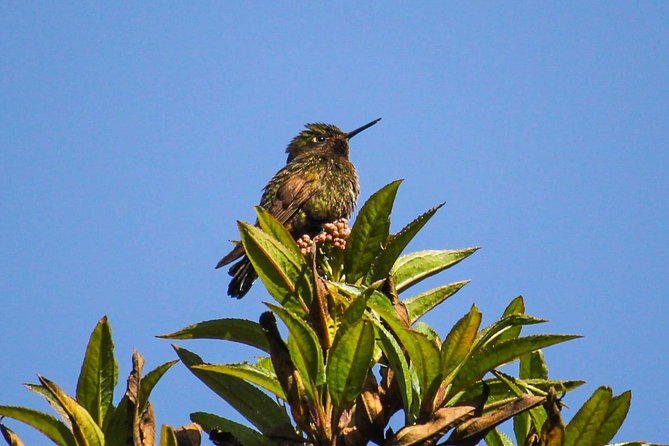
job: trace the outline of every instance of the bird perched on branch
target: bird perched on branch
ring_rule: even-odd
[[[263,190],[260,205],[284,225],[295,239],[304,235],[312,236],[321,232],[323,224],[349,217],[355,207],[359,193],[358,177],[354,166],[349,159],[349,140],[359,133],[377,123],[380,118],[347,133],[332,124],[315,123],[306,125],[304,130],[293,139],[286,149],[288,157],[286,166],[277,172]],[[248,291],[257,277],[255,270],[246,256],[242,244],[238,243],[233,250],[218,262],[216,269],[238,260],[228,271],[232,278],[228,288],[228,296],[242,298]]]

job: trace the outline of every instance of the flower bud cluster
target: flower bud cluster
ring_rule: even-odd
[[[314,237],[313,240],[308,234],[303,235],[296,241],[301,251],[304,255],[308,254],[313,244],[317,244],[328,243],[340,250],[344,250],[346,246],[346,241],[351,233],[351,229],[348,225],[348,219],[342,218],[330,223],[323,224],[323,231]]]

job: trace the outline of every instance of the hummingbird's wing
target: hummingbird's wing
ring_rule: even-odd
[[[317,192],[321,179],[321,173],[308,170],[300,172],[293,172],[286,176],[285,180],[279,183],[281,185],[274,191],[268,189],[263,197],[263,206],[279,221],[286,226],[289,231],[291,230],[290,223],[293,216],[302,209],[305,203]]]
[[[261,206],[268,210],[270,214],[287,227],[290,232],[290,220],[316,192],[322,175],[315,172],[296,172],[285,168],[279,171],[265,189],[261,201]],[[244,255],[244,248],[240,241],[235,248],[219,261],[215,268],[220,268],[236,260]]]

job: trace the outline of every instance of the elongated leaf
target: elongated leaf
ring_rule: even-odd
[[[51,415],[30,408],[11,406],[0,406],[0,417],[5,416],[22,422],[31,426],[41,432],[56,444],[66,446],[77,446],[73,434],[65,424]]]
[[[344,252],[344,271],[347,282],[355,283],[366,275],[389,235],[390,217],[397,190],[402,180],[397,180],[385,186],[370,197],[361,209],[354,224]]]
[[[5,440],[9,446],[25,446],[23,442],[17,434],[7,427],[4,424],[0,423],[0,433]]]
[[[335,414],[341,414],[358,396],[361,392],[369,371],[374,349],[374,328],[370,321],[362,319],[350,325],[344,323],[338,330],[328,355],[327,374],[327,384],[335,410]]]
[[[390,331],[376,318],[370,318],[374,324],[381,342],[382,349],[388,360],[390,366],[396,375],[395,377],[401,394],[404,411],[410,421],[414,421],[415,415],[411,411],[413,397],[412,388],[412,381],[411,374],[408,363],[400,346]]]
[[[441,203],[421,215],[406,226],[398,233],[391,236],[383,248],[374,260],[365,280],[368,284],[387,277],[393,266],[396,261],[408,244],[437,211],[445,204]]]
[[[288,231],[285,226],[261,206],[256,206],[255,208],[258,218],[258,222],[260,226],[265,233],[269,234],[285,246],[295,259],[303,257],[299,248],[294,238]]]
[[[569,392],[585,384],[585,381],[579,380],[555,380],[533,379],[524,379],[516,381],[521,383],[523,388],[530,389],[529,393],[541,394],[548,391],[551,386],[556,388],[561,392]],[[506,385],[496,378],[484,379],[490,390],[487,402],[489,404],[502,400],[512,398],[514,395]],[[458,401],[471,401],[481,394],[479,385],[469,386],[461,395],[458,395]]]
[[[513,339],[494,345],[489,344],[478,350],[476,354],[468,359],[454,380],[452,389],[449,393],[454,394],[465,386],[478,380],[491,370],[516,359],[520,356],[531,351],[539,349],[580,337],[575,335],[541,334]]]
[[[472,247],[458,250],[432,250],[415,252],[401,257],[398,259],[392,269],[392,273],[394,278],[397,292],[399,293],[427,278],[456,264],[475,252],[480,248]]]
[[[525,308],[524,301],[522,296],[518,296],[510,302],[503,313],[502,318],[509,315],[514,314],[525,314]],[[521,324],[510,328],[497,336],[496,342],[500,342],[506,340],[516,338],[520,335],[522,328]]]
[[[565,436],[565,446],[580,445],[587,446],[601,444],[596,442],[600,434],[600,429],[604,424],[607,418],[612,400],[612,389],[606,386],[600,386],[578,411],[566,427]],[[601,437],[607,437],[609,432],[604,432]],[[608,427],[615,427],[612,423]]]
[[[167,425],[163,425],[161,431],[160,442],[160,446],[178,446],[177,439],[174,430],[171,426]]]
[[[548,371],[546,362],[545,362],[543,353],[540,349],[523,355],[520,358],[519,373],[520,378],[525,379],[548,379]]]
[[[441,364],[443,376],[448,377],[465,359],[471,350],[474,341],[483,316],[474,304],[468,314],[464,316],[454,325],[441,346]]]
[[[487,446],[514,446],[513,441],[505,434],[497,429],[492,429],[485,437],[485,441]]]
[[[274,373],[267,370],[248,363],[240,364],[201,365],[193,366],[193,369],[203,370],[218,374],[222,374],[236,377],[244,379],[275,394],[279,398],[286,400],[283,390]]]
[[[76,397],[78,402],[90,415],[98,426],[102,427],[106,415],[112,404],[113,394],[118,378],[118,366],[114,356],[114,347],[111,332],[111,328],[105,315],[98,323],[92,333],[89,341],[76,388]]]
[[[173,333],[158,336],[158,337],[168,339],[217,339],[233,341],[252,346],[267,352],[269,347],[259,324],[253,321],[243,319],[228,318],[206,321],[191,325]]]
[[[23,384],[26,388],[40,395],[45,398],[48,403],[58,414],[66,424],[69,429],[70,423],[70,419],[68,414],[55,397],[50,391],[40,384]]]
[[[68,395],[56,384],[43,377],[39,376],[40,383],[51,392],[59,402],[71,419],[74,436],[78,446],[104,446],[104,437],[102,432],[89,413],[72,398]]]
[[[453,295],[469,282],[468,280],[449,284],[436,288],[427,291],[402,301],[405,305],[412,324],[418,320],[418,319]]]
[[[243,425],[219,416],[203,412],[195,412],[190,415],[190,420],[201,425],[206,432],[210,432],[214,429],[218,429],[222,431],[231,433],[245,446],[273,446],[274,444],[271,440],[260,433]]]
[[[178,356],[194,375],[225,400],[236,410],[264,434],[271,433],[291,425],[290,420],[284,408],[280,406],[271,398],[259,389],[239,378],[196,369],[192,366],[205,364],[201,358],[195,354],[177,346],[173,346]]]
[[[519,326],[537,324],[547,322],[546,320],[523,314],[509,314],[485,328],[477,335],[477,339],[475,343],[475,350],[479,350],[489,344],[494,344],[502,342],[498,340],[501,335],[507,331]]]
[[[620,428],[628,413],[631,402],[631,391],[628,390],[619,395],[612,398],[607,411],[606,419],[599,429],[598,434],[595,439],[594,444],[606,444],[613,438]]]
[[[531,425],[532,425],[529,413],[525,412],[515,416],[513,419],[513,428],[516,439],[518,445],[526,444],[526,440],[530,432]]]
[[[289,332],[288,347],[291,358],[306,387],[306,389],[313,401],[319,401],[316,387],[324,383],[325,379],[324,364],[322,351],[316,334],[306,323],[303,319],[286,309],[272,304],[266,304],[271,310],[279,316],[288,328]]]
[[[256,227],[239,221],[238,225],[246,254],[270,294],[280,303],[303,317],[306,315],[307,307],[311,303],[313,292],[311,288],[310,271],[303,256],[295,257],[292,251],[277,240]],[[298,300],[302,299],[303,303]]]
[[[504,373],[493,369],[492,373],[506,385],[516,397],[520,397],[527,393],[525,390],[526,387],[522,381]],[[535,428],[535,432],[540,432],[547,416],[546,410],[542,408],[534,408],[528,411]]]
[[[139,402],[140,414],[144,411],[149,400],[149,397],[153,389],[157,383],[162,377],[172,366],[178,362],[178,360],[172,360],[157,367],[148,373],[141,379],[140,384]]]
[[[430,404],[440,382],[441,374],[441,364],[439,348],[425,335],[409,329],[398,318],[387,298],[379,292],[375,292],[370,298],[368,302],[369,307],[376,311],[390,327],[408,353],[420,384],[421,390],[422,404]],[[422,409],[428,409],[425,405]]]

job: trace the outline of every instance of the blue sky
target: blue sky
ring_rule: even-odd
[[[88,335],[102,314],[110,316],[122,378],[128,374],[133,347],[143,352],[149,369],[175,357],[168,342],[153,337],[202,320],[229,317],[257,318],[268,296],[258,284],[241,303],[225,296],[228,275],[212,268],[236,237],[236,219],[251,220],[262,186],[285,161],[284,147],[306,122],[325,121],[349,130],[380,116],[384,121],[352,140],[352,157],[361,178],[362,200],[389,181],[403,177],[392,224],[395,230],[437,202],[447,202],[410,250],[483,246],[473,257],[429,282],[432,286],[467,278],[473,281],[427,320],[443,333],[475,302],[491,323],[515,295],[524,294],[529,314],[552,320],[540,331],[582,334],[585,338],[546,350],[552,378],[588,380],[588,385],[567,397],[568,419],[599,384],[610,384],[616,393],[633,390],[632,409],[616,440],[669,441],[666,379],[669,327],[668,147],[669,139],[669,4],[662,2],[448,3],[360,2],[274,4],[269,2],[167,2],[160,5],[14,2],[0,4],[0,315],[0,402],[46,409],[46,404],[21,386],[41,373],[73,392]],[[186,424],[189,412],[204,410],[235,418],[235,414],[179,364],[156,387],[154,399],[159,423]],[[219,342],[181,342],[213,363],[249,359],[255,352]],[[45,440],[17,422],[9,423],[30,444]]]

